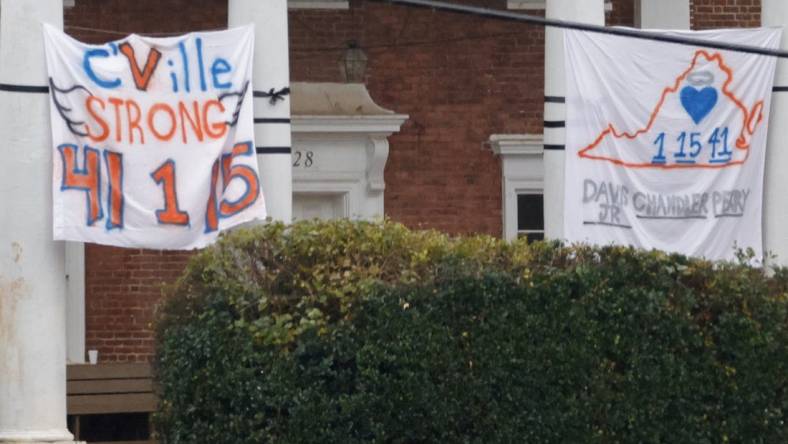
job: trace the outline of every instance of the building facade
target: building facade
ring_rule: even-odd
[[[546,29],[536,26],[364,0],[290,0],[289,22],[293,136],[293,213],[296,218],[326,217],[389,218],[415,228],[432,228],[455,234],[480,233],[509,238],[520,236],[538,239],[551,231],[550,206],[556,204],[548,183],[554,178],[559,154],[548,149],[555,126],[546,89]],[[159,251],[76,244],[68,246],[69,300],[69,362],[83,362],[86,350],[98,349],[100,362],[146,362],[153,354],[152,318],[155,306],[161,297],[161,285],[177,278],[191,255],[187,252]],[[73,38],[100,44],[131,32],[158,35],[227,27],[227,0],[136,0],[66,0],[64,28]],[[666,1],[614,0],[604,3],[604,25],[700,29],[761,26],[761,0],[674,0]],[[538,14],[551,14],[549,0],[458,0],[459,3]],[[347,63],[360,60],[359,72],[349,73]]]

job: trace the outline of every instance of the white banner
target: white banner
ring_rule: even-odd
[[[764,162],[770,106],[776,60],[772,57],[576,31],[565,31],[567,91],[565,214],[564,231],[567,241],[629,245],[715,259],[733,259],[736,248],[752,248],[759,257],[762,253],[761,227]],[[768,48],[778,48],[781,34],[779,29],[668,32],[673,35]]]
[[[150,38],[134,35],[103,45],[85,45],[48,26],[44,28],[49,79],[53,151],[54,238],[127,247],[174,249],[198,248],[211,243],[222,230],[266,215],[255,153],[251,83],[254,30],[251,26],[219,32],[194,33],[172,38]]]

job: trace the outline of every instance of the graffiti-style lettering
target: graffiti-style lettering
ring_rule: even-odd
[[[219,89],[228,89],[232,87],[232,83],[228,81],[221,81],[220,76],[232,72],[232,69],[230,65],[225,59],[221,58],[214,59],[211,69],[211,74],[214,88]]]
[[[216,121],[210,121],[208,116],[210,108],[217,108],[220,113],[224,113],[225,109],[224,105],[217,100],[209,100],[203,104],[203,126],[207,135],[212,138],[216,139],[224,137],[228,129],[226,122],[222,120]]]
[[[192,102],[193,115],[189,114],[189,110],[183,102],[179,102],[178,108],[181,126],[182,143],[187,144],[186,123],[188,121],[198,141],[202,142],[204,138],[203,132],[200,120],[200,113],[197,101]]]
[[[157,184],[162,185],[164,196],[164,209],[156,210],[156,217],[159,224],[185,226],[189,224],[189,214],[180,210],[178,204],[176,186],[175,164],[173,160],[169,159],[153,172],[151,176]]]
[[[92,49],[85,52],[83,60],[83,68],[87,76],[97,85],[102,88],[109,89],[120,87],[122,82],[120,78],[117,78],[109,80],[100,78],[93,69],[91,63],[91,59],[98,57],[103,58],[111,57],[110,56],[109,52],[103,49]]]
[[[223,187],[225,191],[233,179],[239,179],[245,183],[246,189],[242,195],[234,201],[229,201],[222,199],[219,206],[221,217],[229,217],[238,213],[253,204],[258,198],[260,191],[259,180],[255,171],[251,168],[245,165],[232,165],[233,158],[240,156],[250,156],[254,155],[254,148],[251,142],[237,143],[230,154],[222,156]]]
[[[77,163],[78,147],[72,144],[63,144],[58,147],[62,164],[62,174],[61,191],[70,190],[79,190],[86,193],[87,225],[92,226],[95,222],[103,217],[103,212],[101,201],[100,155],[97,149],[85,146],[83,152],[83,168],[79,168]]]
[[[184,78],[184,88],[186,92],[190,92],[189,66],[187,52],[182,40],[178,45],[182,61],[183,72]]]
[[[219,160],[217,159],[213,164],[211,172],[211,176],[209,194],[209,199],[207,204],[205,222],[205,233],[213,232],[218,230],[218,209],[216,193],[216,188],[218,180],[219,170]]]
[[[124,215],[123,172],[123,158],[121,153],[105,150],[104,157],[109,179],[108,201],[109,215],[106,221],[106,228],[109,230],[123,228],[124,224]]]
[[[149,83],[161,57],[161,52],[154,48],[150,48],[147,58],[144,69],[140,70],[136,60],[134,49],[127,41],[119,45],[120,52],[127,58],[134,82],[137,89],[143,91],[147,90]]]
[[[175,114],[172,108],[168,105],[164,103],[156,103],[151,108],[148,114],[148,127],[155,137],[161,141],[169,141],[174,134],[177,128],[177,123]],[[156,114],[161,111],[164,112],[169,119],[169,123],[170,127],[168,131],[164,133],[159,132],[155,125],[156,119]]]
[[[205,92],[207,89],[205,77],[205,72],[203,59],[202,44],[202,39],[198,37],[195,40],[197,56],[198,64],[198,68],[200,84],[201,91]]]
[[[134,144],[134,130],[136,129],[139,135],[141,144],[145,144],[144,132],[139,124],[141,117],[141,111],[139,105],[133,100],[126,100],[126,110],[128,121],[128,135],[129,143]]]
[[[101,134],[94,134],[91,130],[91,126],[85,123],[85,130],[89,138],[95,142],[100,142],[107,139],[110,131],[107,123],[100,115],[94,107],[94,103],[100,105],[101,109],[105,109],[105,102],[96,96],[88,96],[86,100],[86,109],[88,113],[96,122],[101,127]]]
[[[214,241],[218,231],[266,215],[255,152],[252,81],[254,31],[251,26],[220,33],[199,33],[163,38],[130,36],[102,45],[85,45],[46,25],[44,31],[48,60],[48,84],[54,149],[53,237],[137,248],[198,249]],[[268,85],[283,92],[289,91],[288,85]],[[288,106],[280,100],[271,102],[271,106]],[[284,118],[262,123],[287,123]]]
[[[108,102],[114,107],[115,127],[115,140],[119,143],[121,140],[121,108],[123,105],[124,101],[120,99],[113,97],[109,97]]]
[[[158,141],[171,141],[177,130],[181,133],[181,142],[204,141],[206,137],[212,139],[219,139],[225,136],[228,129],[224,114],[225,106],[217,100],[197,101],[179,101],[171,105],[164,102],[157,102],[144,109],[135,101],[131,99],[124,100],[116,97],[109,97],[105,100],[95,96],[87,96],[85,105],[90,121],[84,124],[86,135],[95,142],[104,142],[112,133],[116,142],[133,144],[137,143],[145,144],[147,132]],[[110,102],[111,114],[107,116],[109,110],[106,102]]]

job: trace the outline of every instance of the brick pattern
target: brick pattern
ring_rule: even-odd
[[[160,300],[162,286],[175,280],[182,271],[190,254],[186,252],[168,252],[89,245],[86,249],[86,348],[99,350],[100,362],[146,361],[150,358],[153,346],[152,323],[156,303]]]
[[[606,14],[606,26],[623,26],[634,27],[635,0],[612,0],[612,10]]]
[[[723,28],[757,27],[761,26],[761,0],[690,0],[691,4],[691,24],[692,28],[697,30]]]
[[[365,81],[375,102],[410,117],[400,133],[392,137],[386,173],[385,213],[409,226],[434,228],[453,233],[485,233],[499,236],[502,229],[500,163],[485,143],[492,133],[540,133],[542,128],[544,33],[541,28],[456,14],[357,0],[350,0],[350,10],[296,10],[289,12],[291,76],[294,81],[342,82],[339,62],[349,41],[356,41],[369,57]],[[99,349],[101,361],[146,361],[152,357],[152,334],[150,326],[162,283],[172,282],[187,262],[190,253],[111,248],[91,245],[86,248],[87,276],[87,347]],[[120,37],[81,28],[101,28],[120,32],[173,33],[226,26],[226,0],[136,0],[77,0],[75,7],[66,11],[65,22],[69,33],[83,41],[100,43]],[[694,0],[692,24],[699,28],[740,25],[752,26],[760,20],[759,0]],[[607,25],[633,26],[634,0],[613,0],[613,10],[606,15]],[[505,0],[454,0],[462,3],[503,8]]]

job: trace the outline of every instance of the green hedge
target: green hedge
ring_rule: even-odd
[[[196,256],[181,279],[170,290],[157,320],[157,375],[162,399],[156,425],[163,443],[525,442],[530,443],[788,443],[788,393],[788,274],[781,268],[768,278],[760,269],[729,263],[714,263],[624,248],[564,247],[554,243],[505,243],[488,237],[452,238],[433,232],[410,231],[394,223],[308,222],[286,227],[277,224],[231,234]]]

